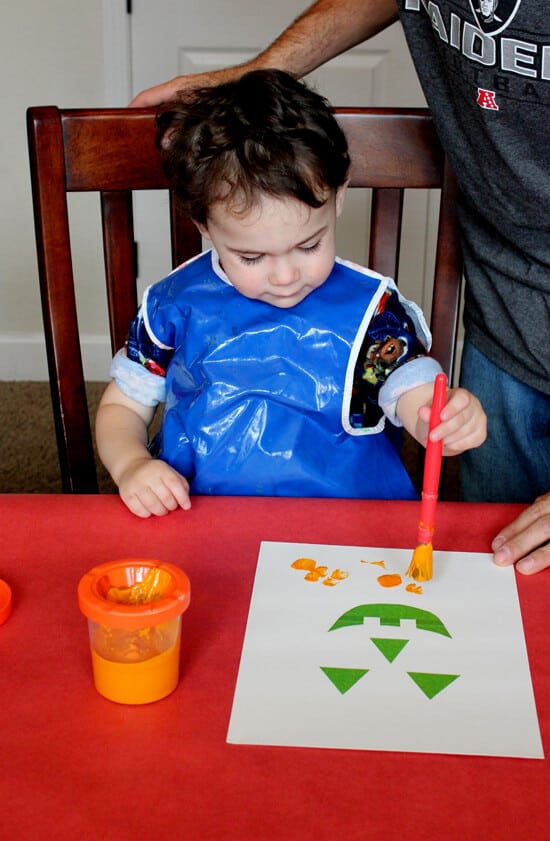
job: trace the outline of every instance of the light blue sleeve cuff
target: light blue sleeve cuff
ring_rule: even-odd
[[[142,365],[127,358],[125,351],[120,349],[111,361],[110,376],[125,395],[145,406],[154,407],[165,401],[166,389],[166,382],[165,378],[151,372]]]
[[[399,427],[403,425],[396,415],[396,407],[398,399],[405,393],[423,384],[433,382],[437,374],[443,370],[440,365],[434,358],[425,356],[414,359],[395,369],[390,375],[380,390],[378,398],[379,405],[390,422]]]

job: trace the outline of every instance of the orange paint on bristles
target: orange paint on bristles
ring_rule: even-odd
[[[412,559],[406,573],[407,577],[411,577],[416,581],[423,582],[431,579],[433,574],[432,557],[432,542],[425,544],[419,544],[414,551]]]

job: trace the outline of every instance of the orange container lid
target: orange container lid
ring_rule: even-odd
[[[127,558],[105,563],[93,568],[81,578],[78,587],[78,600],[81,611],[89,619],[102,625],[129,630],[135,630],[165,623],[177,617],[187,609],[190,601],[190,583],[186,574],[176,566],[151,559],[135,558]],[[108,598],[108,591],[137,587],[153,570],[162,572],[163,585],[158,596],[151,600],[140,603],[124,603]]]
[[[7,620],[11,613],[12,607],[12,594],[9,585],[0,578],[0,624],[3,624]]]

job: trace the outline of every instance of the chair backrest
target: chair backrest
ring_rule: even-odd
[[[60,109],[50,106],[28,108],[27,121],[39,275],[50,382],[63,488],[65,492],[89,493],[97,491],[96,470],[80,346],[72,262],[67,193],[97,191],[100,195],[107,298],[112,352],[124,344],[128,325],[137,307],[132,200],[132,190],[169,189],[154,145],[155,115],[150,109]],[[440,213],[431,320],[434,355],[451,376],[454,361],[461,282],[461,260],[456,227],[455,203],[456,189],[427,109],[382,109],[352,108],[335,110],[349,141],[352,162],[351,187],[372,187],[372,200],[369,267],[397,279],[404,191],[410,188],[435,189],[441,192]],[[177,212],[174,196],[170,191],[172,259],[174,267],[201,250],[201,239],[194,225]]]

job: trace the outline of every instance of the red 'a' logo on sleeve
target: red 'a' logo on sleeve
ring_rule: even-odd
[[[489,90],[478,88],[477,104],[481,107],[486,109],[493,110],[499,110],[499,107],[495,99],[495,92]]]

